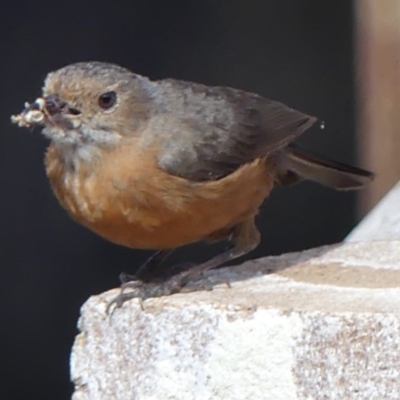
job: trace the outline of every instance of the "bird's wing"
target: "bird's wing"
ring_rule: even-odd
[[[231,173],[241,166],[285,146],[305,131],[315,122],[316,118],[290,108],[281,103],[247,92],[226,87],[209,87],[198,84],[169,79],[171,80],[158,81],[165,95],[162,112],[165,123],[161,123],[163,141],[161,153],[159,157],[159,166],[170,173],[194,181],[217,180]]]

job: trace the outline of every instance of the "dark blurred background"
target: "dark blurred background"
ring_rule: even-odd
[[[69,352],[74,339],[80,306],[90,296],[117,286],[119,271],[132,271],[149,256],[148,252],[125,249],[109,243],[74,223],[61,208],[52,194],[43,168],[43,156],[48,142],[38,133],[20,129],[10,124],[10,115],[20,112],[25,101],[38,97],[47,72],[77,61],[94,60],[114,62],[154,79],[168,77],[190,80],[212,85],[227,85],[259,93],[325,120],[326,129],[313,128],[301,139],[302,143],[318,152],[343,161],[355,163],[355,110],[353,30],[352,2],[345,0],[264,0],[230,1],[214,0],[190,1],[185,0],[112,2],[106,1],[26,1],[9,2],[2,6],[1,20],[0,165],[0,184],[1,258],[0,279],[1,311],[0,348],[2,397],[9,399],[67,399],[73,387],[69,382]],[[335,192],[311,183],[304,183],[293,188],[277,189],[265,205],[258,221],[263,236],[262,244],[250,257],[261,257],[341,241],[356,223],[356,197],[354,193]],[[192,246],[179,252],[172,261],[200,260],[215,253],[215,249]]]

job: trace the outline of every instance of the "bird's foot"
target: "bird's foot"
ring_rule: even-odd
[[[107,313],[110,313],[111,307],[119,308],[127,301],[136,298],[140,300],[141,307],[143,308],[143,301],[149,298],[153,298],[171,295],[172,294],[181,292],[187,283],[186,279],[186,274],[182,273],[170,277],[166,280],[162,282],[145,282],[136,279],[125,281],[131,275],[125,274],[121,274],[120,279],[124,282],[121,286],[121,292],[107,305]]]
[[[188,287],[187,284],[195,281],[204,274],[203,273],[220,265],[227,261],[234,259],[248,252],[248,248],[235,247],[224,252],[201,264],[194,266],[191,264],[181,264],[178,268],[180,271],[172,275],[170,271],[165,278],[163,275],[161,282],[150,282],[146,279],[142,279],[142,274],[137,277],[126,274],[122,274],[120,278],[123,282],[121,286],[121,293],[108,304],[107,311],[109,313],[112,307],[117,308],[121,307],[126,301],[136,298],[138,298],[143,309],[143,301],[149,298],[165,296],[185,291],[185,293],[197,290],[212,290],[213,284],[206,285],[202,284],[200,289],[198,285]],[[131,289],[128,293],[125,289]],[[176,272],[176,268],[171,270]]]
[[[192,262],[185,262],[173,266],[168,268],[163,271],[157,271],[156,273],[152,271],[151,276],[149,273],[143,274],[143,271],[136,274],[131,274],[124,272],[120,272],[119,279],[121,283],[121,287],[127,283],[134,282],[135,287],[137,286],[136,282],[152,282],[161,282],[167,280],[172,277],[190,269],[194,267],[196,264]]]

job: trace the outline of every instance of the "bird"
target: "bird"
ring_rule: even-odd
[[[254,222],[260,208],[275,186],[284,186],[308,180],[339,190],[361,189],[373,179],[374,173],[315,155],[293,142],[316,122],[317,118],[260,95],[229,87],[213,86],[173,79],[152,80],[115,64],[94,61],[71,64],[47,74],[41,96],[31,104],[27,103],[20,114],[12,117],[13,122],[26,127],[42,126],[42,132],[50,141],[45,157],[45,167],[53,192],[62,206],[74,220],[109,241],[132,249],[151,249],[157,252],[132,275],[121,275],[123,289],[130,287],[131,291],[123,290],[115,301],[119,307],[127,300],[137,297],[143,299],[168,295],[182,291],[187,284],[204,272],[250,252],[258,246],[261,236]],[[230,248],[205,262],[166,274],[160,279],[159,275],[162,263],[176,248],[200,241],[215,242],[227,239],[231,244]]]

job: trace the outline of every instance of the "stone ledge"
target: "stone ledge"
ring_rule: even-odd
[[[137,301],[130,301],[109,316],[105,313],[106,304],[119,292],[115,290],[92,298],[83,306],[79,326],[81,332],[76,339],[71,357],[71,373],[76,389],[73,400],[152,399],[286,399],[400,399],[400,240],[390,242],[348,243],[251,261],[239,266],[210,271],[204,279],[216,286],[212,291],[198,291],[145,301],[143,311]]]
[[[384,197],[348,236],[345,240],[351,242],[362,241],[389,240],[400,240],[400,180]]]

